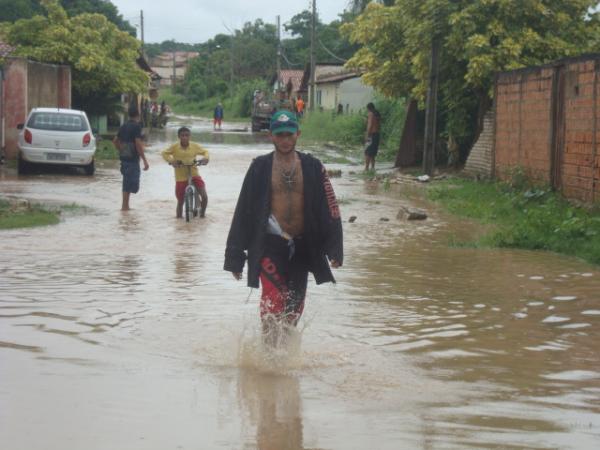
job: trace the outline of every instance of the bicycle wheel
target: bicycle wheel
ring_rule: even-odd
[[[189,189],[187,189],[185,193],[185,216],[186,222],[189,222],[193,214],[194,204],[194,195],[193,190]]]

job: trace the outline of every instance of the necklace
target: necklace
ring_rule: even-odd
[[[282,168],[279,169],[281,178],[283,183],[286,187],[288,191],[291,191],[294,183],[296,182],[295,178],[296,164],[296,160],[294,157],[294,161],[290,169],[291,170],[286,171]]]

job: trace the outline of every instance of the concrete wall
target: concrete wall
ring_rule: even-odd
[[[554,65],[499,74],[496,85],[496,125],[494,155],[495,175],[501,179],[507,178],[513,169],[521,168],[534,178],[563,192],[566,197],[592,203],[600,200],[600,156],[598,150],[600,116],[599,112],[600,100],[599,74],[600,70],[600,55],[589,55],[576,59],[557,61]]]
[[[373,88],[364,84],[360,76],[342,81],[339,87],[338,93],[339,97],[338,102],[342,104],[344,108],[344,113],[355,113],[366,108],[367,103],[372,102],[374,98],[375,92]]]
[[[316,86],[315,101],[317,105],[325,110],[336,110],[338,102],[338,88],[339,84],[334,82],[330,83],[321,83]],[[319,100],[319,91],[320,93],[320,103]]]
[[[71,108],[71,74],[70,67],[38,63],[19,58],[7,58],[4,67],[3,105],[4,123],[5,153],[6,157],[11,159],[17,157],[17,146],[18,134],[17,125],[24,122],[30,109],[34,107],[54,107]]]

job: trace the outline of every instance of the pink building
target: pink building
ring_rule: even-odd
[[[54,107],[71,108],[71,70],[69,66],[38,63],[21,58],[2,55],[13,51],[5,44],[0,43],[0,57],[5,56],[3,64],[0,69],[1,78],[0,97],[0,141],[3,153],[7,159],[14,159],[17,155],[18,124],[24,123],[27,115],[31,108],[38,107]]]

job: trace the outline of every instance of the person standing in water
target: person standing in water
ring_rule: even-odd
[[[365,172],[370,168],[374,170],[375,166],[375,159],[378,152],[380,141],[380,130],[381,116],[379,112],[375,107],[373,103],[368,103],[367,108],[368,112],[367,117],[367,121],[366,136],[365,140],[366,144],[365,151]]]
[[[260,313],[266,343],[275,344],[279,341],[278,331],[282,326],[295,327],[302,315],[309,271],[314,274],[316,283],[335,282],[330,266],[338,269],[343,263],[343,236],[340,212],[333,188],[323,165],[318,159],[296,150],[296,143],[300,133],[297,117],[291,111],[281,110],[274,113],[270,122],[270,137],[274,147],[274,152],[254,158],[246,174],[237,203],[226,245],[224,270],[232,272],[235,279],[240,280],[246,259],[248,263],[247,286],[258,288],[259,280],[262,287]]]

